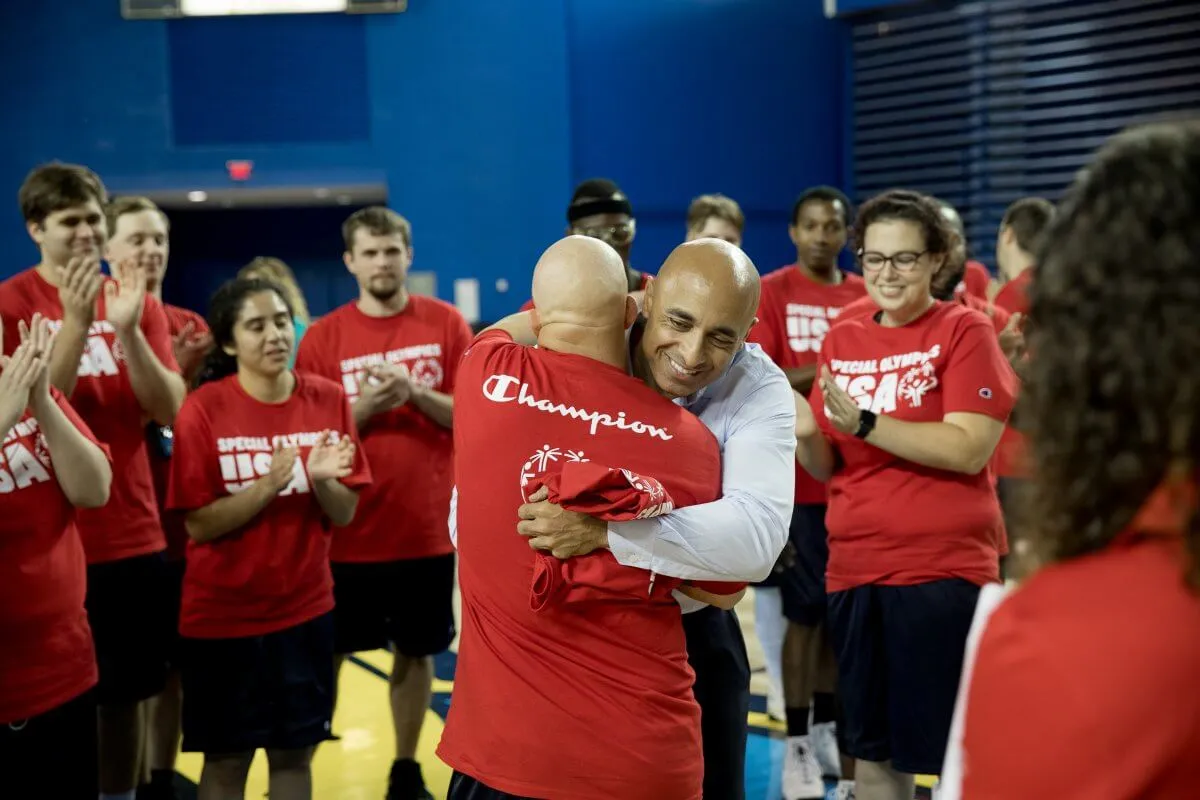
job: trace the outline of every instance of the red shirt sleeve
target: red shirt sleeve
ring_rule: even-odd
[[[171,343],[171,322],[167,318],[167,313],[160,302],[148,294],[142,308],[142,334],[146,336],[146,341],[163,366],[175,373],[179,373],[179,364],[175,359],[175,349]]]
[[[764,286],[757,314],[758,321],[751,329],[747,337],[747,341],[757,343],[772,361],[779,364],[782,353],[783,333],[778,327],[783,315],[779,313],[774,300],[774,293]]]
[[[1002,422],[1006,422],[1012,409],[1016,392],[1016,377],[1000,349],[996,334],[989,322],[973,314],[957,323],[960,327],[954,338],[942,373],[944,413],[971,413],[982,414]]]
[[[354,470],[351,474],[340,481],[345,486],[352,489],[360,489],[369,485],[373,482],[373,478],[353,415],[352,407],[346,394],[339,387],[339,395],[343,407],[342,422],[343,429],[347,432],[355,446],[356,450]]]
[[[324,349],[324,331],[320,325],[309,329],[299,343],[295,365],[295,369],[318,375],[329,379],[337,383],[341,383],[341,376],[334,361],[327,358]]]
[[[167,508],[171,510],[188,511],[202,508],[225,496],[219,472],[214,438],[206,414],[193,395],[188,396],[177,415],[173,429],[174,440],[168,487]]]
[[[440,391],[446,394],[453,394],[459,363],[465,351],[471,343],[472,335],[470,327],[463,316],[456,311],[452,311],[448,317],[445,344],[445,374]]]

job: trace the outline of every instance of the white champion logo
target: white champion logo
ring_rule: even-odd
[[[612,427],[654,437],[667,442],[674,437],[665,429],[642,422],[627,420],[624,412],[618,412],[615,417],[607,413],[586,410],[538,398],[531,394],[528,386],[515,377],[509,375],[493,374],[485,380],[482,387],[482,394],[493,402],[500,403],[516,402],[543,412],[578,419],[590,423],[590,433],[595,435],[599,427]]]

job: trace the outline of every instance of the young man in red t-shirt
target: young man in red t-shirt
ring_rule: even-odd
[[[570,610],[557,605],[534,611],[529,602],[536,554],[515,531],[523,481],[572,461],[586,460],[656,477],[679,505],[713,501],[720,493],[720,457],[716,440],[697,418],[628,375],[625,330],[637,314],[615,253],[598,243],[574,236],[549,248],[534,274],[539,348],[518,346],[504,330],[492,329],[478,337],[463,357],[455,397],[459,418],[456,425],[457,538],[464,616],[455,695],[438,754],[455,769],[450,798],[570,797],[582,800],[697,800],[703,779],[699,708],[695,701],[679,609],[669,593],[656,590],[654,574],[645,572],[646,596]],[[607,552],[586,558],[612,559]]]
[[[103,209],[107,194],[98,177],[85,167],[55,163],[36,168],[20,188],[20,201],[28,232],[41,251],[40,264],[0,283],[0,309],[8,347],[15,347],[17,323],[40,312],[58,328],[50,365],[52,384],[62,390],[99,439],[111,448],[114,470],[111,497],[105,507],[80,512],[79,525],[89,566],[87,606],[99,663],[100,681],[98,686],[101,796],[125,797],[137,787],[143,725],[140,702],[161,692],[166,677],[166,652],[175,620],[170,619],[169,588],[163,556],[165,541],[157,509],[144,436],[144,419],[170,425],[186,393],[172,350],[167,321],[160,303],[146,294],[147,266],[131,262],[112,264],[115,281],[102,275],[99,260],[108,234]]]
[[[97,681],[96,660],[85,608],[86,564],[75,520],[75,508],[96,508],[107,502],[112,475],[107,449],[100,445],[63,396],[49,385],[50,329],[46,321],[36,314],[30,330],[0,374],[0,430],[5,432],[0,468],[0,653],[0,771],[8,797],[95,798],[97,793],[96,703],[93,688]]]
[[[797,464],[795,501],[789,534],[792,556],[768,579],[766,591],[778,585],[787,624],[782,653],[782,681],[789,748],[784,761],[783,792],[786,800],[824,796],[823,776],[841,777],[836,738],[835,666],[822,630],[826,614],[825,569],[828,558],[825,487]],[[867,293],[862,278],[839,269],[838,258],[846,243],[851,214],[850,201],[839,189],[821,186],[806,190],[795,203],[789,234],[797,250],[797,261],[764,277],[757,321],[749,336],[785,372],[794,389],[806,396],[811,390],[823,339],[843,308]],[[767,625],[773,621],[756,619],[756,624]]]
[[[336,596],[335,623],[338,659],[354,652],[392,647],[395,659],[389,688],[397,747],[389,784],[389,800],[419,800],[430,797],[415,757],[434,677],[432,656],[448,648],[456,632],[452,603],[455,563],[446,517],[452,482],[452,396],[459,359],[471,340],[470,328],[458,309],[438,299],[409,294],[404,283],[412,257],[411,225],[389,208],[373,207],[356,212],[343,224],[344,262],[359,284],[359,297],[318,320],[307,332],[300,345],[296,368],[339,381],[353,402],[354,414],[376,481],[362,493],[356,521],[335,537],[331,551]]]
[[[169,220],[156,204],[144,197],[130,196],[116,199],[105,208],[109,234],[106,253],[109,263],[133,261],[145,267],[147,276],[147,292],[162,304],[166,314],[174,353],[185,382],[190,386],[211,343],[211,336],[204,318],[192,310],[164,303],[162,295],[169,254]],[[150,782],[139,789],[139,800],[169,800],[174,797],[173,780],[179,743],[181,696],[178,666],[178,634],[177,629],[167,653],[170,669],[165,690],[147,703],[144,775]],[[165,512],[165,503],[173,436],[171,427],[151,420],[146,427],[149,460],[167,548],[166,556],[170,585],[170,606],[172,618],[178,619],[187,537],[180,515]]]

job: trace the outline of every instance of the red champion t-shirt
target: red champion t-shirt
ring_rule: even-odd
[[[983,630],[967,696],[964,721],[964,800],[1177,800],[1196,796],[1197,766],[1200,761],[1200,693],[1195,689],[1200,666],[1200,596],[1184,577],[1191,564],[1181,533],[1196,510],[1194,485],[1182,506],[1173,489],[1159,489],[1126,532],[1099,552],[1045,566],[999,605]]]
[[[840,462],[831,479],[827,519],[829,550],[826,587],[832,592],[867,584],[908,585],[954,577],[981,584],[998,579],[998,548],[1004,537],[999,504],[987,469],[969,476],[917,465],[833,428],[825,414],[823,394],[817,385],[810,399],[819,427],[836,449]],[[863,408],[906,422],[940,422],[948,412],[979,413],[1004,422],[1012,409],[1016,378],[1000,350],[994,330],[985,317],[956,303],[938,303],[918,319],[900,328],[885,328],[869,316],[838,323],[826,336],[820,362]]]
[[[151,421],[150,440],[148,452],[157,501],[166,542],[166,557],[171,560],[183,559],[189,538],[184,527],[182,515],[165,510],[170,467],[169,449],[171,441],[170,428],[161,428]],[[203,317],[191,310],[165,303],[163,307],[168,319],[170,336],[174,339],[190,322],[194,327],[194,336],[210,333],[209,329]]]
[[[148,419],[132,388],[121,347],[112,324],[106,321],[105,298],[101,291],[79,367],[77,382],[69,401],[99,440],[111,448],[114,472],[109,502],[103,508],[79,510],[77,519],[89,564],[109,562],[164,550],[165,544],[147,451],[145,424]],[[37,311],[57,326],[62,320],[63,312],[57,289],[32,268],[0,283],[0,316],[4,324],[4,348],[8,355],[19,345],[18,321],[29,321]],[[146,294],[140,327],[150,347],[165,367],[177,372],[167,318],[160,302]]]
[[[752,328],[748,340],[759,344],[767,355],[779,366],[785,369],[808,366],[816,363],[826,333],[843,308],[866,294],[865,283],[860,276],[844,273],[843,281],[834,285],[818,283],[808,277],[794,264],[771,273],[763,279],[757,325]],[[826,503],[826,486],[797,464],[796,475],[795,504],[820,504]]]
[[[1024,436],[1011,426],[1007,426],[997,449],[995,465],[998,474],[1003,477],[1028,477],[1029,471],[1027,460],[1028,446]],[[1032,281],[1033,269],[1026,269],[1015,278],[1004,285],[995,297],[995,305],[1011,314],[1028,314],[1029,306],[1028,291]]]
[[[47,446],[36,419],[26,413],[4,438],[0,469],[0,725],[41,715],[82,694],[97,682],[97,666],[85,608],[86,571],[83,547],[75,521],[76,512],[59,485]],[[59,407],[78,430],[109,454],[57,390],[51,391]]]
[[[179,633],[193,638],[229,638],[261,635],[293,627],[333,609],[332,580],[329,564],[330,537],[337,535],[314,495],[305,464],[317,436],[325,429],[351,438],[358,447],[354,472],[341,482],[354,489],[368,485],[372,478],[344,392],[338,385],[318,376],[297,371],[294,392],[280,404],[261,403],[246,393],[235,375],[199,387],[186,400],[176,422],[167,508],[184,512],[198,509],[245,489],[269,471],[275,442],[299,448],[292,482],[245,526],[207,543],[188,543]]]
[[[651,590],[651,575],[645,572],[646,597],[611,603],[555,604],[534,612],[529,601],[536,556],[516,530],[523,485],[572,461],[587,460],[657,478],[679,506],[714,501],[721,485],[718,443],[698,419],[618,369],[587,358],[515,345],[506,334],[494,330],[478,337],[461,361],[455,395],[455,477],[459,494],[457,523],[463,622],[453,701],[438,753],[448,765],[500,791],[521,796],[583,800],[694,800],[700,797],[703,773],[698,707],[691,692],[694,676],[688,664],[679,607],[667,594]]]
[[[360,433],[375,480],[361,492],[355,522],[335,535],[330,554],[334,562],[378,562],[439,556],[453,552],[446,524],[452,484],[453,439],[451,431],[434,421],[410,403],[372,417]],[[455,307],[437,299],[413,295],[401,313],[385,318],[368,317],[350,302],[312,324],[301,343],[295,368],[338,381],[351,399],[356,398],[369,366],[381,364],[406,365],[414,382],[438,392],[452,394],[458,362],[471,339],[470,327]]]

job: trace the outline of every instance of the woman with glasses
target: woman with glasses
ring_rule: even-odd
[[[945,750],[967,636],[980,586],[998,580],[1001,512],[986,469],[1013,403],[1015,380],[988,317],[955,303],[935,300],[930,286],[945,267],[955,238],[934,199],[911,192],[888,192],[863,205],[853,231],[869,295],[878,309],[876,313],[834,325],[822,345],[818,379],[809,402],[797,402],[797,459],[816,479],[829,481],[828,625],[837,659],[843,700],[845,752],[857,759],[856,796],[859,800],[910,800],[915,774],[938,774]]]

